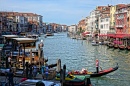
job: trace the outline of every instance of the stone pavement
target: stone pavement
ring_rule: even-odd
[[[20,80],[23,78],[18,77],[14,77],[14,83],[18,84],[19,82],[20,84]],[[4,76],[0,76],[0,82],[8,82],[7,78]]]

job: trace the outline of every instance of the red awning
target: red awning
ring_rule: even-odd
[[[107,34],[107,37],[119,38],[130,37],[130,34]]]
[[[106,36],[111,37],[115,37],[115,34],[109,34]]]
[[[88,34],[90,34],[90,32],[83,32],[82,35],[85,36]]]
[[[107,34],[99,34],[99,36],[107,36]]]
[[[127,34],[115,34],[115,37],[113,38],[122,38],[127,37]]]

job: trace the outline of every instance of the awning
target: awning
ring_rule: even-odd
[[[90,32],[83,32],[82,35],[85,36],[88,34],[90,34]]]
[[[127,34],[115,34],[114,38],[122,38],[127,37]]]
[[[99,36],[107,36],[107,34],[99,34]]]
[[[107,37],[115,37],[115,34],[107,34]]]

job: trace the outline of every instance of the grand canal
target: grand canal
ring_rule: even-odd
[[[80,70],[83,68],[88,69],[88,71],[95,71],[95,59],[99,59],[100,63],[100,65],[102,68],[103,69],[107,69],[107,68],[116,66],[116,63],[120,64],[119,65],[119,69],[116,71],[107,75],[101,77],[95,78],[91,78],[92,85],[95,86],[130,86],[130,51],[122,50],[124,51],[122,51],[118,49],[108,48],[108,47],[104,45],[96,46],[92,46],[91,43],[85,40],[78,40],[67,37],[67,33],[57,33],[52,36],[45,38],[41,36],[41,37],[39,38],[44,40],[44,55],[46,59],[48,56],[49,61],[48,64],[54,63],[57,62],[57,59],[61,59],[62,65],[66,64],[68,70]]]

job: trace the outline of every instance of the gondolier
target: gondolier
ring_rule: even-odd
[[[96,71],[92,72],[88,71],[86,72],[82,72],[82,69],[81,71],[77,70],[73,70],[69,72],[68,73],[68,74],[77,75],[90,75],[90,77],[99,77],[110,73],[115,71],[119,68],[118,63],[115,67],[111,67],[107,69],[99,70],[101,71],[98,70],[99,66],[99,61],[97,59],[97,69],[96,70],[98,71],[94,72]],[[97,74],[97,72],[98,72],[98,73]]]
[[[100,60],[96,59],[96,72],[99,73],[99,61]]]
[[[43,45],[43,40],[41,40],[41,43],[39,45],[40,51],[41,49],[40,56],[41,57],[43,57],[43,49],[44,43]]]

